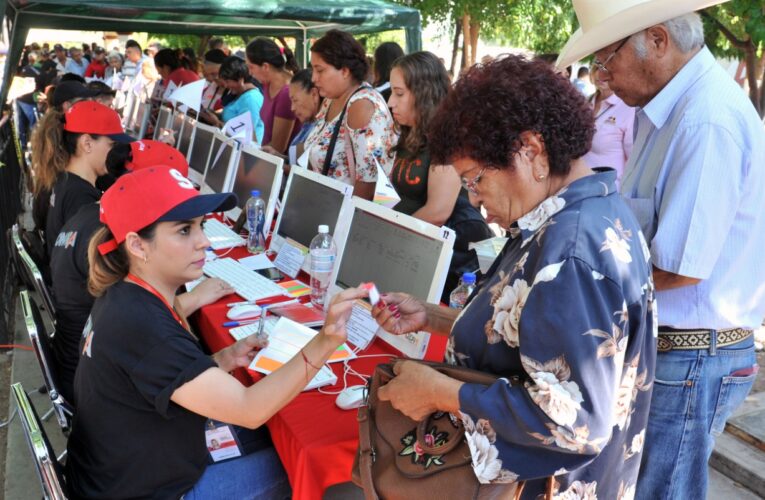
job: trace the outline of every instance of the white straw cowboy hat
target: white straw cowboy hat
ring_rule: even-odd
[[[579,60],[609,45],[650,27],[680,16],[718,4],[723,3],[728,0],[573,0],[573,5],[581,27],[572,35],[561,52],[556,64],[560,68],[566,67]]]

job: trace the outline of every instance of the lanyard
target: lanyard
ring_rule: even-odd
[[[147,291],[151,293],[161,300],[164,305],[169,309],[174,318],[184,329],[188,330],[185,322],[181,318],[176,311],[158,291],[151,285],[135,275],[131,273],[127,273],[127,278],[133,282]]]

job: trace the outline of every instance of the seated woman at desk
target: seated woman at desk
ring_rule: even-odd
[[[461,188],[459,177],[451,165],[440,165],[432,163],[426,135],[432,116],[449,91],[451,84],[445,68],[435,55],[429,52],[422,51],[403,56],[395,61],[389,75],[391,93],[388,103],[401,133],[395,152],[394,165],[389,179],[402,199],[393,209],[407,214],[439,227],[445,224],[456,232],[454,250],[441,300],[448,304],[451,292],[456,288],[463,273],[475,271],[480,267],[475,252],[469,249],[469,243],[491,238],[492,233],[480,212],[470,204],[467,191]]]
[[[237,198],[231,193],[201,195],[178,171],[158,165],[121,176],[101,199],[101,220],[107,225],[96,232],[89,245],[90,290],[97,297],[83,335],[81,357],[75,378],[76,413],[68,446],[67,475],[72,497],[81,498],[289,498],[287,479],[272,447],[236,459],[209,465],[205,434],[206,418],[251,428],[259,427],[297,396],[346,337],[345,324],[350,315],[352,298],[364,295],[357,289],[348,289],[328,311],[328,325],[291,361],[251,387],[245,387],[227,372],[248,365],[264,341],[252,335],[209,357],[172,306],[176,291],[182,284],[200,278],[209,242],[201,228],[204,214],[233,208]]]
[[[305,141],[305,149],[310,148],[309,162],[312,169],[333,178],[354,186],[354,195],[371,200],[374,194],[378,162],[386,174],[391,171],[393,160],[390,153],[397,139],[391,114],[382,96],[365,79],[369,68],[364,49],[349,33],[337,30],[330,30],[311,47],[311,65],[313,72],[313,80],[321,96],[325,98],[316,118],[316,125]]]
[[[264,100],[263,95],[251,80],[248,68],[243,60],[235,56],[230,56],[223,60],[219,72],[219,80],[222,86],[228,90],[229,95],[224,105],[221,120],[211,113],[205,114],[205,118],[214,126],[221,127],[228,121],[248,111],[250,112],[255,138],[258,144],[262,144],[265,131],[265,127],[260,115]]]
[[[304,152],[305,140],[313,129],[316,122],[316,116],[323,102],[323,98],[312,81],[312,71],[309,67],[298,71],[292,78],[289,85],[289,95],[291,103],[291,109],[302,126],[290,143],[287,155],[281,154],[272,147],[267,145],[262,148],[265,152],[279,156],[287,160],[284,165],[285,173],[289,173],[289,165],[294,165]]]
[[[89,267],[87,253],[90,238],[102,225],[99,219],[99,203],[91,203],[82,207],[62,228],[55,240],[51,254],[51,288],[56,301],[56,334],[52,341],[61,394],[73,405],[73,385],[76,368],[80,358],[80,340],[95,299],[87,290]],[[180,151],[159,141],[147,140],[115,144],[106,156],[106,168],[115,179],[129,172],[158,164],[170,166],[186,176],[188,172],[188,164]],[[228,284],[216,277],[206,280],[190,292],[176,296],[176,307],[188,315],[204,305],[214,302],[234,291]]]
[[[490,218],[509,230],[510,239],[463,312],[424,304],[408,295],[393,293],[383,297],[389,306],[372,310],[379,324],[389,332],[399,334],[425,329],[449,336],[445,361],[497,375],[497,381],[490,385],[465,384],[412,360],[396,364],[396,377],[379,391],[379,397],[418,422],[435,411],[447,411],[463,419],[477,480],[485,484],[526,480],[523,498],[534,498],[543,491],[548,476],[555,476],[554,492],[564,498],[630,498],[634,494],[650,400],[656,354],[654,294],[648,250],[637,222],[615,188],[616,173],[611,169],[591,171],[581,158],[588,150],[594,129],[592,113],[578,91],[544,62],[508,56],[472,68],[458,81],[430,123],[429,144],[435,162],[453,165],[474,203],[484,205]]]

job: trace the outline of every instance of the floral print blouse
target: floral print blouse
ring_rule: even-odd
[[[616,172],[600,168],[596,173],[573,182],[512,225],[509,240],[480,288],[455,322],[447,347],[446,361],[503,377],[491,385],[464,384],[458,396],[475,474],[481,483],[528,481],[522,498],[534,498],[544,491],[547,476],[554,475],[555,499],[631,499],[634,495],[649,409],[656,353],[657,321],[648,247],[634,217],[615,189]]]
[[[348,107],[358,100],[365,99],[371,101],[375,110],[367,126],[362,129],[351,129],[347,123],[348,114],[347,110],[340,128],[330,164],[330,174],[333,178],[352,185],[357,181],[374,182],[378,179],[375,158],[387,174],[393,168],[393,157],[390,153],[397,142],[399,136],[395,131],[392,117],[386,103],[380,94],[366,82],[358,91],[349,98]],[[330,121],[325,120],[332,100],[325,99],[317,115],[316,124],[303,145],[306,150],[310,147],[309,162],[312,169],[318,172],[322,172],[334,129],[340,114]]]

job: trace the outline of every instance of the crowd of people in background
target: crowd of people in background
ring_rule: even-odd
[[[233,291],[218,279],[176,297],[177,287],[200,276],[207,241],[201,228],[204,214],[231,207],[233,194],[200,195],[183,182],[189,167],[171,137],[131,144],[119,120],[120,92],[125,78],[140,79],[150,99],[169,88],[206,80],[198,120],[217,127],[249,111],[257,146],[284,159],[287,172],[306,151],[309,169],[352,186],[354,195],[372,200],[378,175],[387,176],[402,200],[393,209],[434,225],[453,228],[457,238],[442,300],[457,286],[461,273],[479,268],[469,244],[493,237],[489,223],[498,223],[510,239],[462,314],[444,312],[404,294],[387,293],[388,309],[373,310],[378,323],[394,334],[422,330],[449,335],[446,361],[502,376],[521,372],[521,385],[501,379],[491,386],[460,385],[422,365],[404,362],[382,396],[415,420],[437,410],[461,415],[470,439],[483,441],[481,483],[528,480],[526,495],[543,493],[543,477],[555,476],[555,491],[573,498],[633,498],[678,498],[682,491],[703,499],[706,466],[715,434],[751,384],[750,331],[765,311],[734,290],[735,258],[750,258],[759,246],[746,233],[765,213],[745,177],[762,184],[763,130],[744,94],[719,71],[704,44],[699,15],[685,13],[644,30],[634,29],[597,47],[592,65],[558,72],[548,56],[509,55],[484,59],[452,81],[441,59],[427,51],[406,54],[394,41],[367,49],[350,33],[332,29],[311,44],[309,67],[300,69],[291,48],[269,38],[257,38],[235,53],[220,39],[212,40],[204,53],[129,40],[121,51],[91,44],[69,47],[32,44],[26,49],[17,74],[35,80],[35,90],[16,99],[22,144],[29,147],[34,178],[34,220],[43,242],[39,251],[58,304],[55,354],[64,379],[63,394],[74,402],[77,414],[69,445],[68,474],[77,497],[202,496],[213,485],[235,482],[230,468],[205,463],[203,417],[256,428],[291,400],[342,341],[352,301],[367,293],[350,287],[328,307],[326,324],[304,353],[247,390],[225,373],[246,364],[261,343],[250,337],[211,357],[187,334],[185,316]],[[657,344],[707,326],[714,333],[706,372],[687,385],[696,367],[677,374],[668,365],[685,361],[683,346],[657,354]],[[272,447],[263,446],[247,462],[261,473],[229,491],[259,491],[263,498],[284,498],[290,490]],[[725,376],[749,385],[724,409],[711,407],[683,430],[690,387],[711,389]],[[149,439],[158,454],[142,464],[130,463],[118,450],[144,447]],[[726,108],[711,121],[701,115],[716,92],[725,95]],[[706,223],[736,234],[710,242]],[[140,423],[134,435],[120,437],[125,417]],[[723,164],[731,164],[733,184],[718,186]],[[720,311],[729,296],[738,296],[737,308]],[[718,201],[700,200],[703,192]]]

